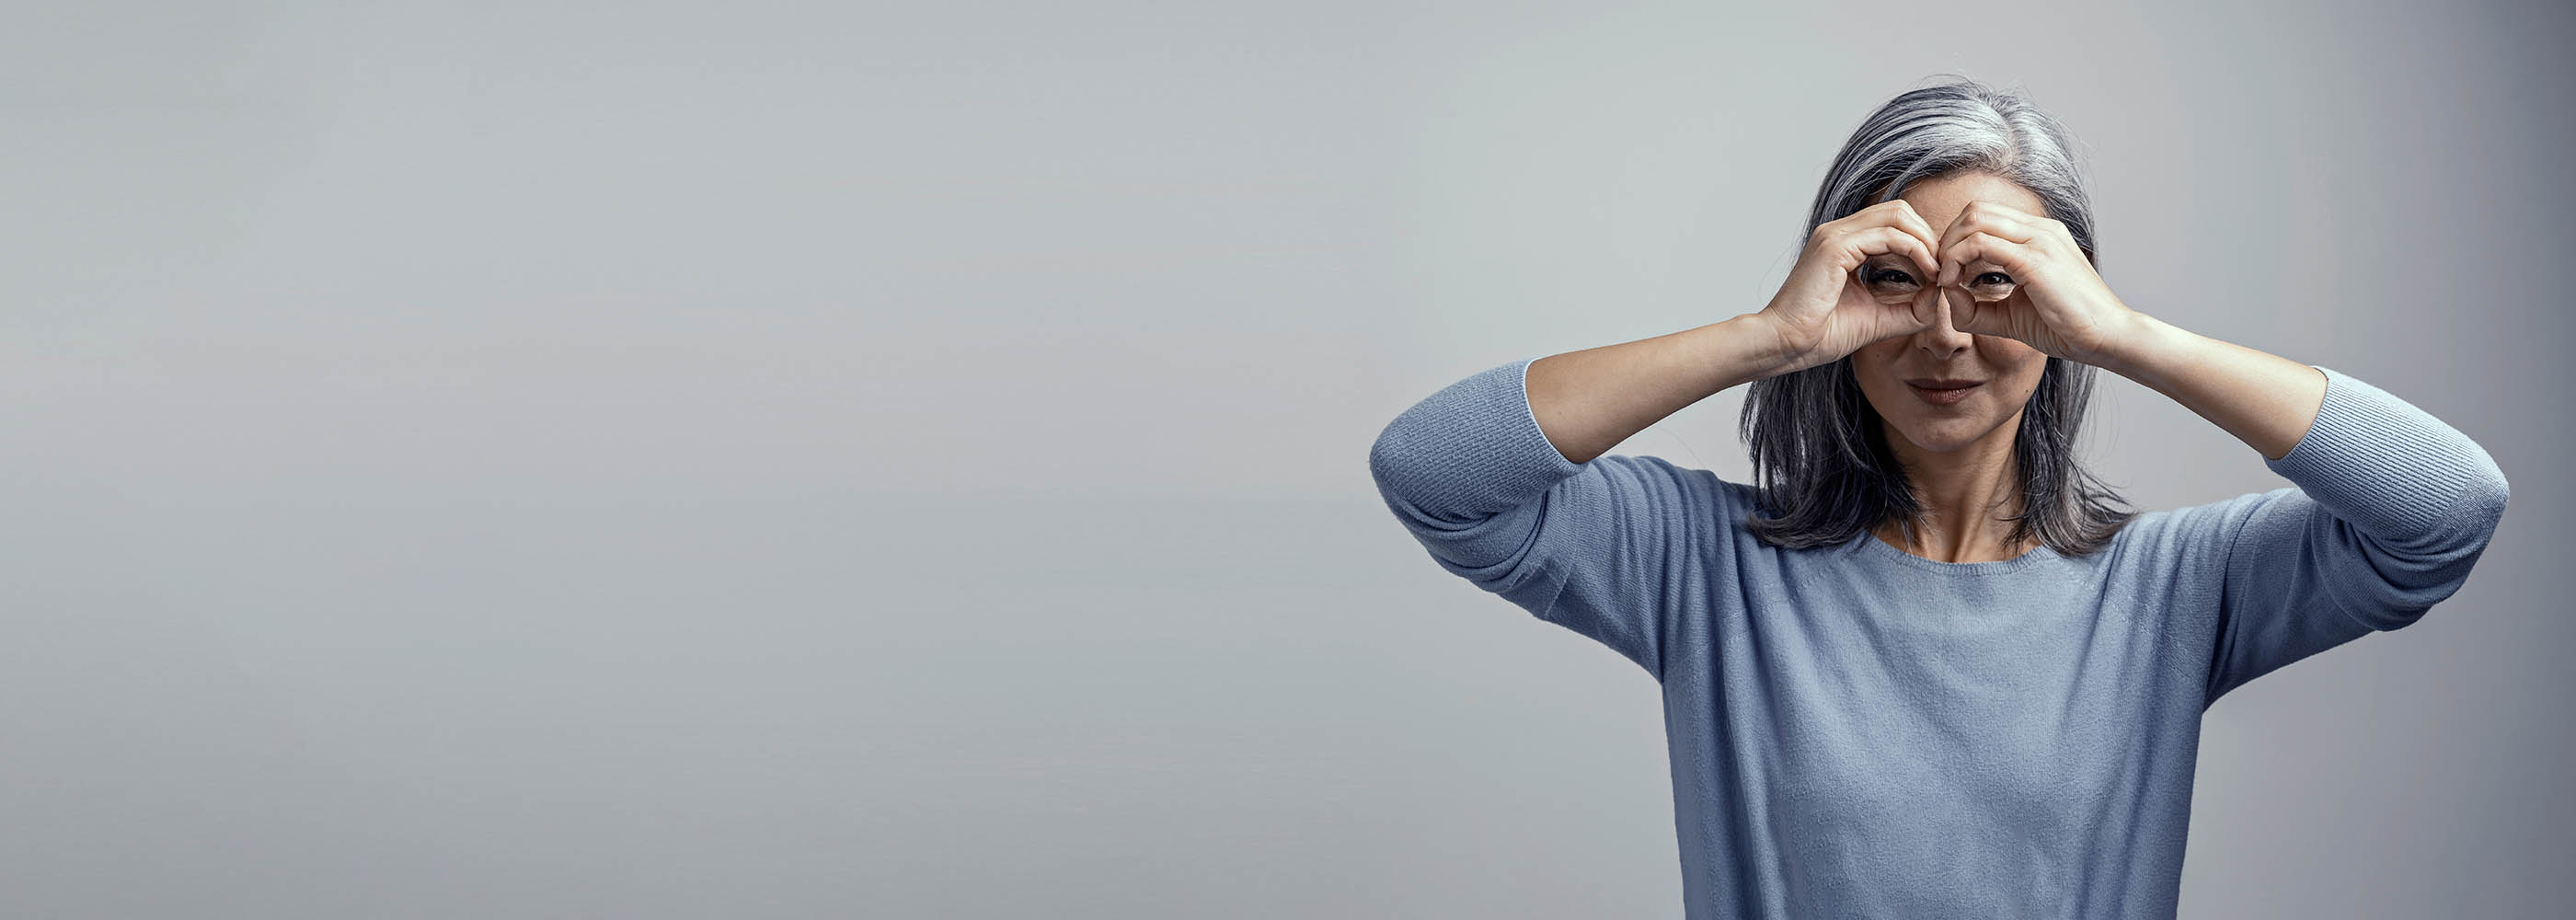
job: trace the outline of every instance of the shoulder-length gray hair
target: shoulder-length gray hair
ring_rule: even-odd
[[[1924,507],[1885,441],[1881,419],[1857,385],[1846,358],[1752,382],[1743,408],[1739,430],[1751,453],[1762,509],[1745,520],[1752,533],[1769,544],[1793,548],[1840,545],[1892,518],[1913,537]],[[2095,262],[2093,214],[2061,124],[2017,95],[1961,78],[1897,95],[1870,115],[1841,147],[1817,194],[1799,245],[1821,224],[1901,195],[1911,182],[1965,169],[1992,171],[2033,191],[2045,204],[2046,215],[2064,223],[2088,262]],[[2013,542],[2037,537],[2063,556],[2086,556],[2101,548],[2137,513],[2085,469],[2076,454],[2077,437],[2090,398],[2096,367],[2051,356],[2020,420],[2013,451],[2025,511],[2014,518]]]

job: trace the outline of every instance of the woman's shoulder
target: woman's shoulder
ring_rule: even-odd
[[[2131,551],[2158,558],[2177,559],[2223,554],[2232,535],[2262,506],[2301,494],[2295,486],[2262,491],[2253,491],[2203,502],[2144,511],[2132,518],[2115,537]]]
[[[2258,510],[2277,502],[2301,499],[2305,495],[2295,485],[2261,491],[2250,491],[2197,503],[2142,510],[2128,518],[2114,534],[2106,548],[2119,548],[2122,555],[2138,555],[2172,564],[2187,561],[2187,557],[2224,553],[2228,541]],[[1746,530],[1745,516],[1762,512],[1766,499],[1760,486],[1703,467],[1681,464],[1659,456],[1641,455],[1606,455],[1595,462],[1607,461],[1675,484],[1692,504],[1718,511],[1736,530]]]
[[[1582,465],[1580,476],[1598,477],[1596,486],[1620,497],[1633,513],[1676,520],[1732,524],[1736,530],[1744,530],[1743,518],[1758,499],[1759,490],[1751,484],[1730,479],[1711,469],[1680,463],[1652,454],[1603,454]]]
[[[2222,543],[2259,509],[2275,502],[2298,499],[2304,495],[2296,486],[2287,486],[2264,491],[2250,491],[2203,502],[2140,511],[2127,520],[2112,539],[2138,552],[2176,551]],[[1674,509],[1716,509],[1741,528],[1743,516],[1761,509],[1765,499],[1761,487],[1704,467],[1676,462],[1654,454],[1604,454],[1584,466],[1636,483],[1647,484],[1683,500]]]
[[[1711,469],[1680,463],[1652,454],[1603,454],[1585,466],[1598,466],[1634,477],[1641,477],[1670,484],[1707,503],[1720,503],[1741,507],[1758,495],[1758,489],[1751,484],[1730,479]]]

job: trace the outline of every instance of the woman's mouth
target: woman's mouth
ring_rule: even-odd
[[[1981,386],[1983,382],[1936,384],[1929,386],[1909,381],[1905,384],[1919,398],[1929,404],[1943,406],[1953,405],[1963,400]]]

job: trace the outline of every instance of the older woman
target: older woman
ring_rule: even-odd
[[[1845,144],[1816,197],[1801,257],[1761,311],[1656,338],[1510,362],[1455,382],[1402,412],[1375,440],[1369,464],[1386,504],[1442,567],[1538,616],[1594,638],[1652,673],[1662,685],[1688,917],[2171,917],[2176,909],[2201,713],[2243,682],[2343,642],[2412,623],[2463,585],[2501,517],[2509,485],[2485,449],[2412,404],[2349,375],[2190,333],[2125,305],[2095,272],[2091,213],[2059,124],[2014,96],[1965,81],[1902,93],[1871,116]],[[2148,514],[2117,510],[2074,453],[2095,369],[2104,367],[2174,399],[2247,444],[2294,486]],[[1758,486],[1608,449],[1685,406],[1737,385],[1750,385],[1742,419]]]

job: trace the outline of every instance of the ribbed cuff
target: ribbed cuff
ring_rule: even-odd
[[[1581,469],[1549,443],[1529,406],[1526,373],[1535,355],[1479,372],[1440,390],[1399,415],[1381,438],[1377,467],[1382,486],[1401,495],[1421,510],[1454,517],[1484,516],[1520,506]]]
[[[2268,468],[2292,482],[2339,517],[2376,536],[2399,542],[2416,542],[2446,536],[2462,523],[2463,495],[2501,476],[2488,454],[2463,433],[2403,399],[2363,381],[2324,366],[2314,365],[2329,380],[2319,413],[2302,440],[2283,458],[2265,461]]]

